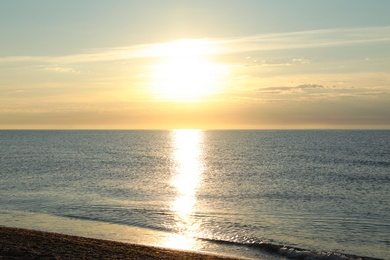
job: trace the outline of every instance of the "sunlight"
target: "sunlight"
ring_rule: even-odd
[[[163,100],[179,102],[190,102],[202,100],[206,96],[211,95],[215,92],[218,86],[218,82],[223,73],[223,65],[210,61],[211,55],[217,51],[209,41],[201,40],[180,40],[160,45],[155,51],[156,55],[160,57],[160,61],[152,67],[152,90],[157,98]]]
[[[169,236],[167,240],[166,239],[162,245],[164,247],[166,247],[175,249],[186,250],[197,250],[196,240],[192,238],[177,234],[171,234],[173,235]]]
[[[192,216],[192,214],[196,207],[196,194],[202,172],[203,172],[203,165],[201,157],[202,153],[202,130],[176,130],[172,132],[173,134],[173,139],[174,151],[172,155],[175,162],[175,175],[170,183],[176,188],[176,197],[174,201],[172,201],[171,208],[175,213],[176,224],[176,228],[179,233],[186,236],[189,242],[193,240],[189,239],[194,236],[194,234],[198,233],[198,225]]]
[[[196,188],[200,174],[203,170],[203,166],[201,162],[201,149],[200,145],[201,137],[201,130],[174,130],[175,147],[174,158],[176,162],[176,170],[177,174],[173,180],[172,183],[177,189],[180,195],[191,196],[195,196]]]

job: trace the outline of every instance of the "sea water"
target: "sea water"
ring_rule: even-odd
[[[297,257],[310,259],[367,257],[390,259],[390,131],[315,130],[277,131],[213,131],[189,130],[155,131],[24,131],[0,130],[0,225],[32,228],[137,243],[258,258],[277,257]]]

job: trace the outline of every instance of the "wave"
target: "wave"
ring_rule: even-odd
[[[257,238],[240,238],[236,237],[232,239],[213,238],[201,237],[192,237],[195,239],[206,242],[223,245],[229,245],[249,248],[258,250],[262,252],[281,257],[285,257],[289,259],[312,260],[381,260],[380,258],[376,258],[335,252],[316,251],[302,248],[279,244],[271,242],[265,242]],[[129,223],[126,221],[114,220],[112,219],[108,220],[97,217],[66,214],[61,214],[62,217],[84,220],[95,221],[99,221],[118,224],[134,226],[152,230],[173,233],[177,233],[178,230],[164,226],[151,225],[141,221]],[[161,214],[166,217],[167,213],[163,212],[159,212],[156,214]]]
[[[211,243],[219,245],[242,247],[258,251],[260,253],[264,253],[272,255],[278,258],[296,259],[305,260],[382,260],[378,258],[333,252],[318,251],[302,248],[287,245],[277,244],[277,242],[271,241],[263,241],[255,237],[240,237],[236,236],[231,238],[201,237],[196,236],[191,238],[207,243]],[[181,233],[166,227],[158,227],[151,225],[145,225],[145,223],[134,223],[130,225],[127,223],[120,223],[120,221],[111,221],[99,219],[95,217],[80,216],[68,214],[62,214],[60,215],[53,215],[65,218],[101,222],[112,224],[119,224],[136,227],[139,227],[151,230],[180,234]],[[15,216],[22,216],[30,218],[30,215],[23,216],[28,212],[17,212],[10,211],[13,220]],[[1,210],[0,214],[9,214],[8,211]],[[38,213],[30,212],[31,214],[42,214]]]
[[[134,222],[129,223],[128,221],[114,220],[112,219],[108,220],[100,218],[84,216],[80,216],[68,214],[59,214],[58,216],[67,218],[72,219],[80,220],[93,221],[106,223],[122,225],[135,227],[164,232],[175,232],[175,230],[157,226],[155,225],[149,225],[141,221],[137,222],[132,221]]]
[[[233,241],[215,239],[205,238],[198,238],[198,239],[212,243],[230,245],[241,246],[249,248],[254,248],[277,256],[286,257],[289,259],[312,260],[380,260],[382,259],[369,257],[347,254],[332,252],[321,252],[283,245],[261,242],[245,243]]]
[[[388,161],[381,161],[365,160],[361,160],[357,161],[353,161],[357,164],[368,166],[385,167],[390,167],[390,162]]]

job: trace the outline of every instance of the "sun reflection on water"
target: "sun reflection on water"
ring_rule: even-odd
[[[174,176],[171,183],[174,188],[175,186],[176,194],[175,200],[171,202],[171,210],[175,213],[176,229],[181,233],[173,235],[165,242],[165,246],[181,249],[192,250],[196,250],[196,241],[193,237],[199,232],[197,223],[193,219],[192,214],[195,210],[197,201],[196,197],[197,189],[199,185],[201,176],[203,172],[202,151],[202,144],[203,134],[201,130],[176,130],[172,132],[172,140],[174,148],[174,151],[172,155],[175,163]]]

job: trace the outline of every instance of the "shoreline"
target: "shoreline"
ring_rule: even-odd
[[[121,242],[70,235],[26,229],[0,226],[0,259],[95,259],[198,259],[221,260],[226,260],[241,259],[236,257],[209,254],[205,253],[186,251],[142,245],[130,244]]]

